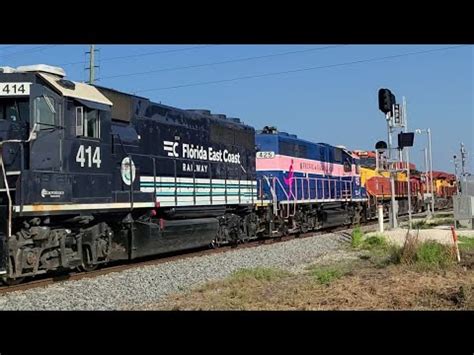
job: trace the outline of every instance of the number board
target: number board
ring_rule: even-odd
[[[0,96],[19,96],[26,95],[24,96],[30,95],[30,87],[31,83],[25,82],[17,82],[13,83],[0,83]]]
[[[271,151],[260,151],[256,153],[257,158],[270,159],[274,158],[275,156],[275,152]]]

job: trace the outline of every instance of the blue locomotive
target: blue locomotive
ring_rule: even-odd
[[[285,228],[305,231],[317,228],[343,224],[356,223],[360,221],[363,204],[367,199],[360,180],[359,159],[344,148],[321,143],[314,143],[300,139],[295,135],[277,131],[274,127],[266,127],[257,133],[256,140],[258,152],[256,162],[259,198],[273,206],[274,214],[287,221]]]
[[[268,128],[259,133],[238,119],[214,114],[206,110],[184,110],[152,102],[148,99],[107,88],[66,80],[63,69],[44,65],[13,68],[1,67],[0,73],[0,278],[9,283],[18,282],[24,278],[60,269],[80,268],[88,270],[109,262],[204,246],[243,242],[250,239],[280,235],[358,221],[364,197],[361,193],[356,160],[344,149],[303,141]]]

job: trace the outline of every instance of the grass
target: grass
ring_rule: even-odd
[[[359,262],[355,266],[350,262],[346,264],[313,265],[303,273],[290,273],[286,276],[278,270],[261,268],[240,270],[229,278],[212,282],[197,289],[171,295],[158,303],[141,305],[133,309],[190,310],[314,310],[357,309],[362,310],[399,309],[457,309],[474,310],[474,273],[464,271],[458,268],[450,268],[441,273],[436,270],[426,270],[421,274],[415,267],[399,264],[376,270],[371,263]],[[422,249],[421,254],[430,256],[436,254]]]
[[[431,224],[430,226],[427,222],[428,221],[423,220],[417,221],[412,224],[412,228],[416,230],[417,229],[426,229],[431,228]]]
[[[426,219],[420,220],[413,223],[412,226],[413,229],[427,229],[442,225],[449,225],[454,223],[454,219],[451,217],[447,217],[449,218],[437,218],[428,220]]]
[[[364,249],[372,251],[387,251],[389,248],[389,244],[384,236],[380,235],[374,235],[363,240],[362,245],[361,243],[361,248]]]
[[[358,228],[355,228],[352,233],[352,240],[351,244],[353,248],[360,249],[370,250],[374,251],[383,250],[388,250],[389,245],[386,239],[383,235],[377,235],[371,236],[367,238],[364,237],[364,233]]]
[[[413,266],[416,269],[420,271],[426,270],[445,269],[455,264],[455,255],[451,246],[438,243],[434,241],[419,242],[416,237],[409,236],[402,247],[391,245],[386,249],[385,258],[383,262],[385,266],[389,264],[397,264]]]
[[[455,260],[452,247],[445,245],[432,241],[426,241],[428,242],[421,243],[418,247],[415,254],[415,263],[419,266],[423,268],[445,268],[452,265]]]
[[[463,251],[474,251],[474,238],[460,235],[458,236],[459,244],[459,249]]]
[[[443,269],[452,265],[455,261],[455,256],[451,246],[445,245],[432,241],[420,243],[417,238],[412,235],[408,235],[406,241],[402,247],[389,243],[383,235],[376,235],[365,238],[361,235],[360,237],[356,231],[353,234],[353,241],[352,245],[359,250],[365,250],[369,252],[368,258],[378,267],[385,267],[391,264],[397,264],[410,265],[421,271],[427,269]],[[460,236],[461,245],[463,245],[464,250],[474,250],[474,238]]]
[[[230,277],[231,281],[245,281],[251,279],[259,281],[273,281],[279,279],[283,277],[288,276],[288,272],[278,269],[259,267],[254,268],[246,268],[240,269],[232,273]]]
[[[322,267],[314,266],[310,268],[310,275],[316,279],[320,284],[327,285],[331,284],[335,280],[340,278],[348,272],[340,267],[334,266],[330,266]]]
[[[352,231],[352,238],[351,243],[352,247],[357,248],[362,244],[363,238],[364,233],[361,230],[359,226]]]

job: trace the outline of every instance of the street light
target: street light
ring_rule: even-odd
[[[414,131],[418,134],[421,134],[426,132],[428,136],[428,140],[429,160],[430,180],[431,200],[431,210],[434,214],[434,208],[435,202],[434,197],[433,176],[432,152],[432,147],[431,132],[430,128],[426,128],[428,129],[417,129]]]
[[[452,161],[454,164],[455,179],[456,185],[456,192],[459,193],[458,175],[458,160],[457,155],[453,155],[453,161]]]

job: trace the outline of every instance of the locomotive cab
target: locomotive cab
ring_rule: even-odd
[[[87,198],[110,196],[111,186],[108,192],[103,187],[110,185],[111,177],[105,177],[110,170],[107,163],[110,152],[110,133],[110,108],[113,104],[94,87],[83,83],[75,83],[64,79],[65,74],[62,69],[43,65],[33,65],[14,69],[8,68],[0,74],[0,136],[2,147],[3,167],[8,179],[2,182],[2,192],[10,192],[12,203],[19,212],[38,211],[36,207],[25,207],[43,202],[47,203],[70,202],[84,198],[80,186],[91,185]],[[4,195],[0,203],[6,203]],[[28,191],[27,195],[18,192]]]
[[[112,187],[112,171],[109,165],[110,145],[110,108],[113,104],[93,86],[64,79],[66,73],[60,68],[43,65],[34,65],[15,68],[5,67],[0,68],[0,242],[0,274],[14,267],[8,256],[12,251],[7,248],[9,238],[18,231],[18,220],[30,225],[32,216],[77,213],[81,202],[92,202],[96,199],[110,198]],[[12,262],[22,264],[24,260],[16,260]],[[83,186],[89,186],[86,192]]]

